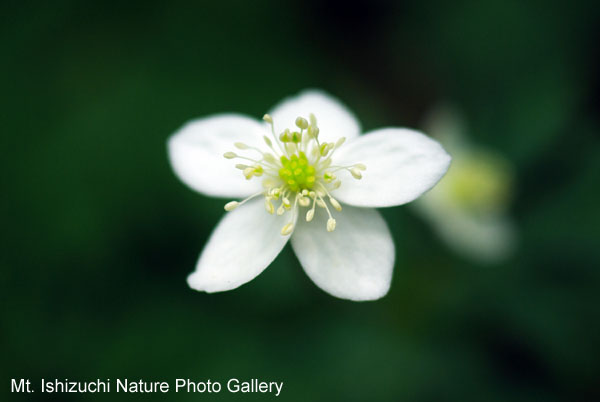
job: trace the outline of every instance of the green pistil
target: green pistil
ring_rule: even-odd
[[[298,192],[305,189],[309,190],[312,189],[315,183],[315,168],[311,165],[310,165],[306,156],[302,151],[297,155],[295,154],[291,155],[289,159],[285,156],[281,156],[281,162],[283,167],[279,170],[279,176],[285,183],[292,192]]]

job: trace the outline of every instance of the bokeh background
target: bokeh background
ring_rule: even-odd
[[[599,53],[596,47],[599,7],[592,2],[492,0],[479,2],[407,1],[253,1],[3,2],[0,15],[0,35],[2,220],[0,264],[2,400],[44,400],[47,394],[10,395],[10,378],[30,378],[37,388],[40,378],[82,380],[117,378],[174,381],[175,377],[225,382],[228,378],[277,380],[285,383],[280,400],[349,401],[376,400],[429,401],[567,401],[599,399],[600,191]],[[361,119],[365,130],[386,126],[419,127],[429,111],[441,102],[452,102],[468,123],[470,140],[504,155],[513,165],[517,176],[509,214],[518,226],[519,242],[515,253],[503,262],[482,265],[454,252],[409,206],[383,210],[397,244],[397,260],[390,294],[378,302],[356,303],[335,299],[313,286],[288,247],[260,277],[235,291],[210,295],[189,290],[185,282],[211,230],[221,217],[223,201],[198,195],[177,181],[167,161],[165,141],[185,120],[229,110],[259,117],[277,101],[306,87],[323,88],[343,100]],[[143,400],[258,399],[263,395],[200,394],[172,393],[145,396]],[[133,395],[113,394],[61,394],[53,399],[67,401],[141,400]]]

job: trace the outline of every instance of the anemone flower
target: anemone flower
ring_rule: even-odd
[[[463,119],[459,113],[452,107],[445,105],[437,108],[431,113],[425,126],[428,132],[453,154],[453,163],[443,181],[413,204],[417,212],[428,221],[441,239],[459,254],[478,263],[491,264],[503,261],[512,254],[516,241],[516,229],[507,212],[509,206],[514,180],[514,170],[511,163],[503,156],[492,149],[475,145],[466,137]]]
[[[403,128],[382,128],[362,135],[359,123],[352,113],[338,101],[321,91],[309,90],[282,101],[259,121],[239,114],[219,114],[190,121],[168,139],[168,153],[173,169],[181,181],[204,195],[234,199],[225,205],[226,214],[214,230],[199,258],[195,271],[188,278],[189,286],[199,291],[216,292],[234,289],[256,277],[274,260],[290,239],[292,247],[306,273],[318,287],[336,297],[353,300],[373,300],[383,297],[389,290],[395,258],[394,242],[384,220],[375,208],[400,205],[410,202],[434,186],[446,172],[451,159],[439,143],[419,132]]]

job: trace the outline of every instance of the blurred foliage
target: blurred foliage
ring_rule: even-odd
[[[599,8],[592,2],[493,1],[477,2],[295,1],[289,2],[77,1],[3,2],[0,18],[2,105],[1,167],[3,224],[0,261],[2,392],[9,392],[9,378],[52,379],[141,378],[149,380],[254,378],[284,381],[282,400],[525,401],[598,400],[600,251],[598,247],[600,154],[598,135],[599,62],[594,31],[598,26]],[[408,207],[384,210],[398,248],[392,289],[386,298],[373,303],[355,303],[333,299],[310,283],[289,248],[257,279],[233,292],[209,295],[190,290],[184,281],[222,211],[223,202],[197,195],[178,182],[167,163],[165,139],[189,118],[230,110],[258,117],[278,100],[306,87],[320,87],[340,97],[361,117],[365,130],[386,126],[418,126],[425,113],[439,101],[450,100],[464,111],[474,140],[509,157],[518,171],[513,211],[521,234],[519,251],[509,262],[485,268],[456,257]],[[92,395],[62,394],[60,400],[132,400],[130,395],[113,393]],[[44,394],[8,395],[3,400],[44,400]],[[195,400],[206,395],[169,393],[168,400]],[[237,397],[222,391],[220,400]],[[164,400],[160,393],[143,399]]]

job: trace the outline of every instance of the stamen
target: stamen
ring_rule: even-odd
[[[362,177],[362,175],[359,169],[355,167],[351,169],[350,168],[350,172],[355,179],[361,179]]]
[[[277,168],[277,160],[274,155],[273,155],[270,153],[265,153],[264,155],[263,153],[264,160],[269,163],[276,166]]]
[[[308,207],[310,205],[310,201],[309,198],[301,196],[299,199],[298,203],[303,207]]]
[[[321,163],[320,167],[321,169],[325,169],[329,167],[331,165],[332,161],[332,159],[331,158],[327,158]]]
[[[269,114],[265,114],[263,117],[263,120],[267,122],[270,125],[271,129],[271,133],[274,139],[282,153],[284,153],[284,150],[279,141],[277,141],[277,137],[274,130],[274,126],[272,118]]]
[[[295,120],[295,122],[296,126],[302,129],[307,129],[308,125],[308,123],[305,118],[299,117]]]
[[[328,171],[324,173],[323,177],[324,181],[328,183],[336,179],[336,177],[332,172]]]
[[[313,204],[312,208],[308,211],[306,217],[306,221],[309,222],[313,219],[315,211],[317,198],[316,200],[316,195],[314,192],[310,192],[310,197],[313,198]]]
[[[256,197],[256,196],[264,194],[262,191],[260,191],[246,198],[240,202],[235,201],[231,201],[227,203],[224,207],[225,210],[229,212],[244,204],[248,201]]]
[[[292,222],[288,223],[281,229],[281,235],[285,236],[289,235],[293,232],[294,226]]]
[[[262,156],[259,161],[233,152],[225,152],[224,157],[228,159],[240,158],[251,164],[239,163],[234,166],[241,171],[247,180],[256,177],[263,177],[262,183],[263,190],[239,202],[234,200],[225,205],[225,211],[231,211],[258,195],[263,195],[265,210],[270,214],[284,215],[288,210],[293,218],[281,228],[281,234],[285,236],[292,234],[295,226],[293,222],[297,215],[299,208],[310,208],[305,215],[306,222],[311,222],[314,218],[317,206],[326,210],[328,217],[326,228],[330,233],[336,229],[336,221],[333,217],[325,199],[329,198],[329,204],[337,211],[342,211],[342,206],[329,192],[341,187],[341,182],[334,173],[340,170],[346,170],[356,179],[362,178],[362,171],[366,170],[366,165],[359,163],[349,166],[336,166],[332,164],[332,154],[346,142],[346,137],[341,137],[337,141],[320,143],[316,116],[311,113],[307,119],[301,116],[296,117],[294,132],[287,127],[279,135],[275,135],[275,128],[272,116],[265,114],[262,119],[270,126],[272,138],[263,135],[263,140],[270,150],[261,149],[236,141],[233,146],[241,150],[254,150]],[[273,201],[280,201],[276,209]],[[293,196],[294,204],[290,203]]]
[[[246,179],[249,180],[251,179],[254,174],[254,169],[253,167],[249,167],[245,169],[244,169],[243,173]]]
[[[281,142],[286,143],[290,141],[291,141],[291,135],[289,129],[286,128],[283,133],[280,134],[279,138]]]
[[[240,204],[240,203],[236,201],[232,201],[225,204],[224,209],[227,211],[231,211],[237,208]]]
[[[291,139],[292,142],[296,144],[300,143],[302,138],[302,133],[300,132],[292,132]]]
[[[266,197],[265,200],[265,207],[268,213],[273,214],[274,214],[275,210],[273,205],[269,197]]]
[[[279,188],[272,188],[270,192],[270,193],[273,198],[273,199],[278,200],[281,194],[281,189]]]
[[[328,150],[328,143],[323,143],[319,148],[319,154],[324,157],[327,154]]]
[[[341,206],[337,200],[330,196],[329,195],[329,200],[333,207],[338,211],[342,211],[342,207]]]
[[[327,230],[328,232],[332,232],[335,230],[336,226],[336,220],[332,218],[329,218],[327,222]]]

